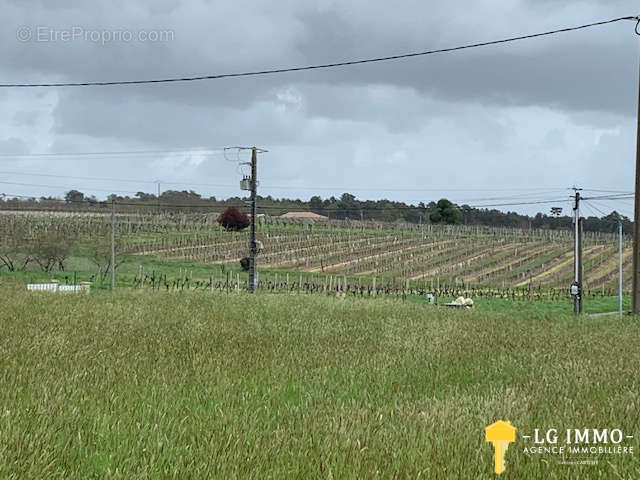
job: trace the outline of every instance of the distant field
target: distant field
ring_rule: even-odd
[[[509,447],[505,478],[530,479],[563,478],[640,478],[638,456],[606,455],[599,457],[599,465],[561,466],[556,456],[524,454],[524,435],[538,428],[620,428],[637,438],[640,425],[640,349],[640,323],[631,317],[584,318],[479,303],[474,311],[450,311],[415,303],[379,299],[375,301],[299,295],[204,295],[197,293],[158,294],[130,291],[67,297],[28,293],[5,282],[0,300],[0,479],[162,478],[336,478],[492,478],[492,447],[484,442],[484,427],[499,419],[510,420],[518,429],[518,441]]]

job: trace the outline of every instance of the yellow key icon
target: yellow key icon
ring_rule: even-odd
[[[515,438],[516,428],[512,426],[510,422],[499,421],[487,427],[486,428],[486,442],[492,443],[494,447],[494,453],[495,473],[499,475],[503,473],[506,470],[505,457],[509,444],[515,442]]]

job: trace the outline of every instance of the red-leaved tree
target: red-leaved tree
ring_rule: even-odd
[[[248,215],[240,211],[236,207],[230,206],[220,215],[217,221],[224,228],[228,231],[238,231],[242,230],[250,225],[250,219]]]

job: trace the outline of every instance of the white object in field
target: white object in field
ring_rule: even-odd
[[[58,284],[56,283],[52,283],[48,284],[28,284],[27,286],[27,290],[30,291],[45,291],[56,292],[58,289]]]
[[[435,302],[435,297],[432,293],[428,293],[427,296],[426,295],[429,304],[434,304]]]
[[[58,292],[65,293],[81,293],[88,292],[90,288],[89,287],[88,285],[62,285],[58,287]]]
[[[462,296],[460,296],[454,301],[450,303],[445,304],[445,306],[454,307],[465,307],[469,308],[473,307],[473,300],[470,298],[466,298]]]
[[[80,285],[59,285],[58,282],[54,282],[47,284],[27,284],[27,291],[39,291],[57,293],[90,293],[90,283],[84,283],[84,282]]]

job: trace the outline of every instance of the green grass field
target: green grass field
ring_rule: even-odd
[[[510,420],[518,429],[518,441],[508,449],[506,479],[576,478],[640,478],[638,455],[601,455],[598,465],[560,465],[558,456],[523,454],[528,443],[520,437],[539,428],[618,428],[636,437],[640,426],[640,350],[640,323],[633,317],[576,318],[572,315],[478,304],[474,311],[455,311],[395,300],[343,300],[317,295],[216,295],[140,291],[96,292],[88,296],[28,294],[21,287],[4,282],[0,306],[0,479],[292,478],[404,478],[467,479],[493,478],[493,447],[484,442],[484,427],[499,419]]]
[[[566,298],[559,300],[530,300],[526,299],[518,300],[476,297],[475,301],[474,310],[485,314],[502,313],[518,316],[533,316],[552,319],[559,315],[566,315],[573,314],[573,299],[567,294]],[[583,304],[583,315],[619,312],[618,297],[597,297],[593,298],[585,298]],[[623,312],[628,313],[631,308],[631,295],[623,295]],[[407,300],[424,305],[428,304],[426,298],[421,296],[410,296]],[[445,297],[440,299],[439,303],[445,303],[456,300],[452,297]]]

